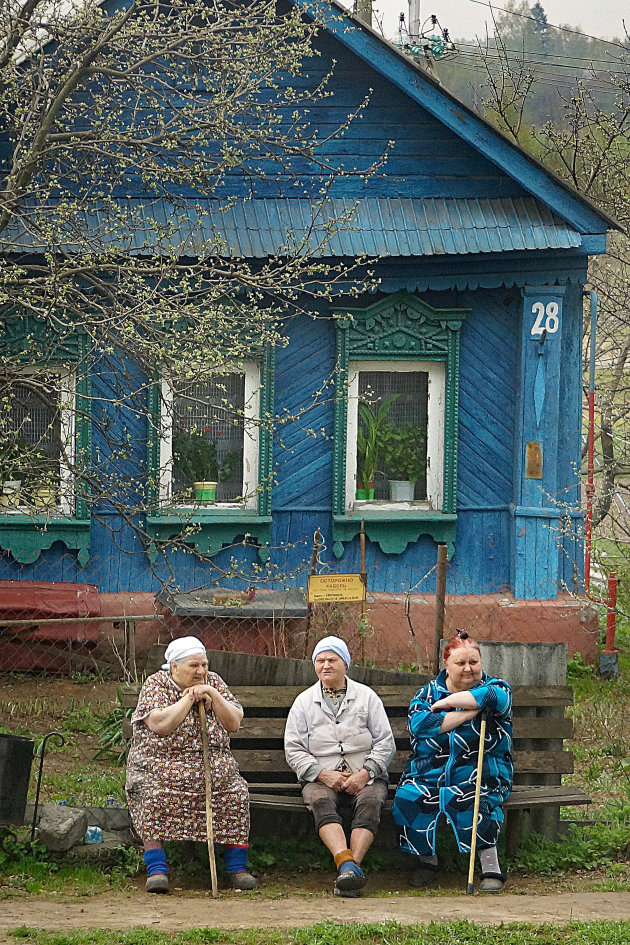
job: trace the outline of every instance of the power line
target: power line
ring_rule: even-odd
[[[600,38],[569,27],[558,26],[547,22],[546,27],[548,28],[570,33],[602,43],[616,47],[628,52],[628,47],[620,43]],[[469,0],[469,2],[484,6],[494,11],[498,11],[510,15],[530,20],[537,23],[539,22],[535,17],[525,14],[499,7],[494,6],[491,2],[486,2],[486,0]]]
[[[518,49],[514,49],[506,47],[500,47],[507,53],[514,53],[515,55],[530,56],[544,56],[544,62],[558,60],[567,60],[581,62],[609,64],[622,62],[618,59],[598,59],[590,57],[576,56],[568,56],[556,53],[549,54],[538,51]],[[479,43],[467,43],[458,41],[456,45],[458,49],[468,47],[474,49],[484,49]]]
[[[540,85],[555,88],[559,90],[568,91],[575,90],[577,83],[573,83],[562,77],[554,77],[552,73],[545,73],[543,78],[536,78],[536,83]],[[477,73],[481,71],[488,71],[483,63],[472,59],[466,61],[458,60],[451,60],[451,64],[457,63],[460,68],[467,71],[473,71]],[[618,89],[615,87],[611,88],[601,87],[594,90],[599,94],[618,94]],[[500,70],[494,73],[498,77],[501,73]],[[601,83],[604,81],[599,79],[597,81]]]
[[[494,62],[517,61],[525,67],[542,75],[555,75],[556,73],[549,70],[569,70],[587,72],[594,81],[607,81],[600,73],[604,73],[608,76],[627,76],[630,80],[630,70],[591,70],[591,65],[578,66],[546,60],[526,59],[517,60],[510,56],[505,57],[493,52],[486,52],[482,50],[470,51],[458,48],[459,58],[479,59],[483,62],[487,61]],[[575,75],[576,80],[582,77]],[[541,66],[545,68],[534,68]]]

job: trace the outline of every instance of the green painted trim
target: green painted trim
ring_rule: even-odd
[[[443,483],[443,512],[448,514],[456,511],[458,429],[459,386],[459,331],[450,331],[448,341],[448,356],[446,364],[445,395],[444,438]]]
[[[30,515],[17,514],[0,516],[0,548],[11,553],[15,560],[22,564],[30,564],[37,560],[43,550],[49,549],[55,541],[61,541],[70,551],[76,551],[79,564],[83,567],[88,562],[90,555],[90,520],[50,518],[44,515]]]
[[[271,514],[272,498],[273,448],[273,420],[275,369],[275,361],[274,350],[272,344],[265,344],[261,370],[260,415],[261,423],[259,433],[259,474],[258,515],[267,516]]]
[[[387,509],[377,510],[367,510],[344,516],[333,516],[332,532],[333,544],[333,552],[337,558],[343,557],[345,543],[351,541],[360,533],[362,520],[364,523],[365,533],[372,542],[377,543],[385,554],[400,554],[405,551],[408,545],[417,542],[421,535],[428,535],[438,543],[446,543],[448,558],[454,553],[457,517],[429,511],[423,512],[408,511],[402,512]]]
[[[264,564],[269,558],[269,545],[271,538],[271,516],[259,516],[253,511],[230,509],[196,510],[189,515],[170,514],[149,516],[146,522],[146,531],[150,538],[147,549],[147,554],[151,562],[155,562],[160,554],[160,545],[175,538],[193,546],[199,554],[211,556],[217,554],[224,546],[234,544],[239,537],[254,538],[258,546],[258,557]]]
[[[53,324],[46,318],[41,318],[30,315],[17,314],[16,307],[0,311],[0,351],[4,356],[14,358],[20,363],[40,365],[65,365],[79,362],[86,353],[86,335],[80,328],[75,331],[67,329],[61,333],[58,325]]]
[[[334,377],[335,385],[334,419],[333,424],[333,457],[332,478],[333,494],[332,505],[333,515],[341,515],[345,513],[346,446],[347,438],[347,395],[349,359],[348,352],[348,346],[350,322],[346,317],[337,321],[336,342],[337,365]]]
[[[15,309],[5,310],[0,317],[0,352],[22,364],[46,367],[66,367],[75,371],[74,441],[75,461],[77,468],[88,471],[92,461],[91,416],[91,377],[88,359],[88,337],[82,330],[68,331],[61,336],[58,328],[46,319],[17,315]],[[84,567],[90,556],[91,527],[88,504],[89,488],[79,481],[76,488],[74,515],[66,518],[32,514],[0,515],[0,548],[10,553],[21,564],[31,564],[56,541],[61,541],[70,551],[76,551],[79,564]]]
[[[273,464],[273,422],[275,351],[270,343],[262,349],[260,388],[259,468],[257,510],[240,507],[231,508],[159,509],[159,491],[161,408],[160,382],[151,383],[148,392],[148,406],[149,416],[147,442],[147,503],[151,511],[146,520],[146,531],[149,537],[147,552],[150,561],[155,562],[160,551],[159,544],[177,538],[193,546],[201,554],[212,556],[244,534],[256,540],[259,546],[258,556],[263,563],[269,559],[269,545],[271,538],[271,511]]]
[[[353,518],[345,509],[346,452],[347,444],[347,391],[349,364],[351,360],[424,360],[446,362],[444,422],[443,509],[438,514],[444,522],[456,512],[459,381],[459,344],[460,330],[468,311],[463,309],[435,309],[409,292],[400,291],[364,309],[341,308],[333,310],[336,317],[336,355],[333,466],[333,517],[341,523]],[[385,512],[389,521],[409,522],[410,530],[403,529],[398,542],[383,534],[377,539],[382,548],[397,548],[390,553],[399,553],[421,533],[434,534],[425,528],[412,537],[417,531],[413,512]],[[339,558],[343,552],[343,542],[355,537],[356,532],[347,537],[351,530],[345,527],[338,530],[340,536],[335,543],[335,553]],[[447,537],[441,537],[436,530],[436,541],[446,541],[452,554],[455,531],[453,526]],[[367,510],[360,515],[368,520]]]

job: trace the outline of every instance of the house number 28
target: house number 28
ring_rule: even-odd
[[[541,336],[545,331],[549,334],[557,333],[559,326],[559,306],[557,302],[551,301],[545,305],[543,302],[535,302],[532,306],[532,313],[536,316],[531,331],[531,336]]]

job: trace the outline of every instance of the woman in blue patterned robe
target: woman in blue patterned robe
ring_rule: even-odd
[[[482,869],[481,892],[500,892],[505,880],[499,866],[496,845],[503,818],[502,803],[510,794],[513,776],[511,711],[512,699],[510,686],[503,680],[488,676],[482,671],[480,646],[464,631],[458,631],[458,636],[449,641],[444,652],[444,670],[416,693],[410,705],[408,723],[411,741],[411,752],[396,792],[392,816],[400,829],[400,849],[416,856],[418,867],[411,877],[411,885],[424,885],[432,880],[438,869],[436,850],[436,827],[441,814],[451,824],[461,853],[470,853],[481,718],[484,711],[487,720],[482,771],[480,806],[477,828],[477,843]]]

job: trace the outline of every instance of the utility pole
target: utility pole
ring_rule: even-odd
[[[372,25],[372,0],[355,0],[355,13],[358,18],[367,25],[371,27]]]
[[[419,39],[421,30],[420,13],[420,0],[408,0],[409,6],[409,36],[411,44],[417,43]]]

